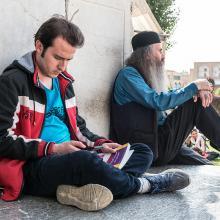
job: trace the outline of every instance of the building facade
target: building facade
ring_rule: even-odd
[[[194,79],[201,78],[210,78],[214,79],[216,86],[220,86],[220,62],[194,62],[193,77]]]
[[[185,86],[189,83],[191,78],[190,73],[186,72],[187,71],[177,72],[173,70],[166,70],[166,74],[168,78],[168,88],[173,89],[177,89]]]
[[[215,88],[219,88],[220,86],[220,62],[194,62],[194,67],[192,70],[191,68],[189,72],[182,71],[184,72],[178,72],[171,70],[166,70],[167,76],[168,76],[169,86],[171,88],[182,87],[193,81],[193,80],[205,78],[212,78],[215,82]]]

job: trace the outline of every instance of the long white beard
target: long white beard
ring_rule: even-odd
[[[146,77],[149,82],[151,86],[157,93],[166,92],[168,91],[168,79],[166,74],[164,70],[164,66],[162,62],[160,63],[155,63],[151,64],[148,70],[147,77]]]

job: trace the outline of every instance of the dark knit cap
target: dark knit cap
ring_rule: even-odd
[[[132,44],[133,50],[135,50],[141,47],[143,47],[148,46],[152,44],[159,43],[161,42],[160,39],[159,35],[155,32],[151,31],[144,31],[142,32],[141,32],[135,35],[132,39]]]

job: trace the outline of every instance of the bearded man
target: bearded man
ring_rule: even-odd
[[[116,78],[112,95],[111,106],[111,112],[110,133],[111,139],[120,143],[128,142],[133,143],[141,142],[149,145],[154,153],[154,165],[177,164],[211,164],[210,161],[206,160],[192,150],[183,146],[184,141],[195,126],[216,145],[216,149],[220,150],[220,117],[210,105],[212,101],[211,86],[209,82],[205,79],[201,79],[194,81],[185,87],[174,91],[168,91],[166,88],[166,79],[164,71],[164,63],[165,57],[163,53],[162,45],[158,33],[145,31],[139,33],[132,38],[132,42],[133,52],[127,60],[125,67],[120,70]],[[174,109],[170,114],[166,114],[169,109]]]

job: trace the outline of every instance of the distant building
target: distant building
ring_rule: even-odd
[[[171,70],[166,70],[166,72],[168,79],[168,87],[172,89],[177,89],[183,87],[189,83],[190,81],[189,79],[191,78],[189,73],[184,71],[182,72],[178,72]]]
[[[220,62],[194,62],[194,68],[192,69],[190,69],[189,73],[187,72],[178,72],[171,70],[166,70],[169,82],[169,87],[171,88],[175,88],[181,86],[182,87],[186,85],[194,80],[201,78],[210,78],[214,79],[215,83],[215,88],[216,88],[220,87]]]
[[[194,62],[194,68],[192,73],[193,75],[193,79],[202,78],[209,78],[207,77],[213,78],[217,87],[219,87],[220,85],[220,62]]]

